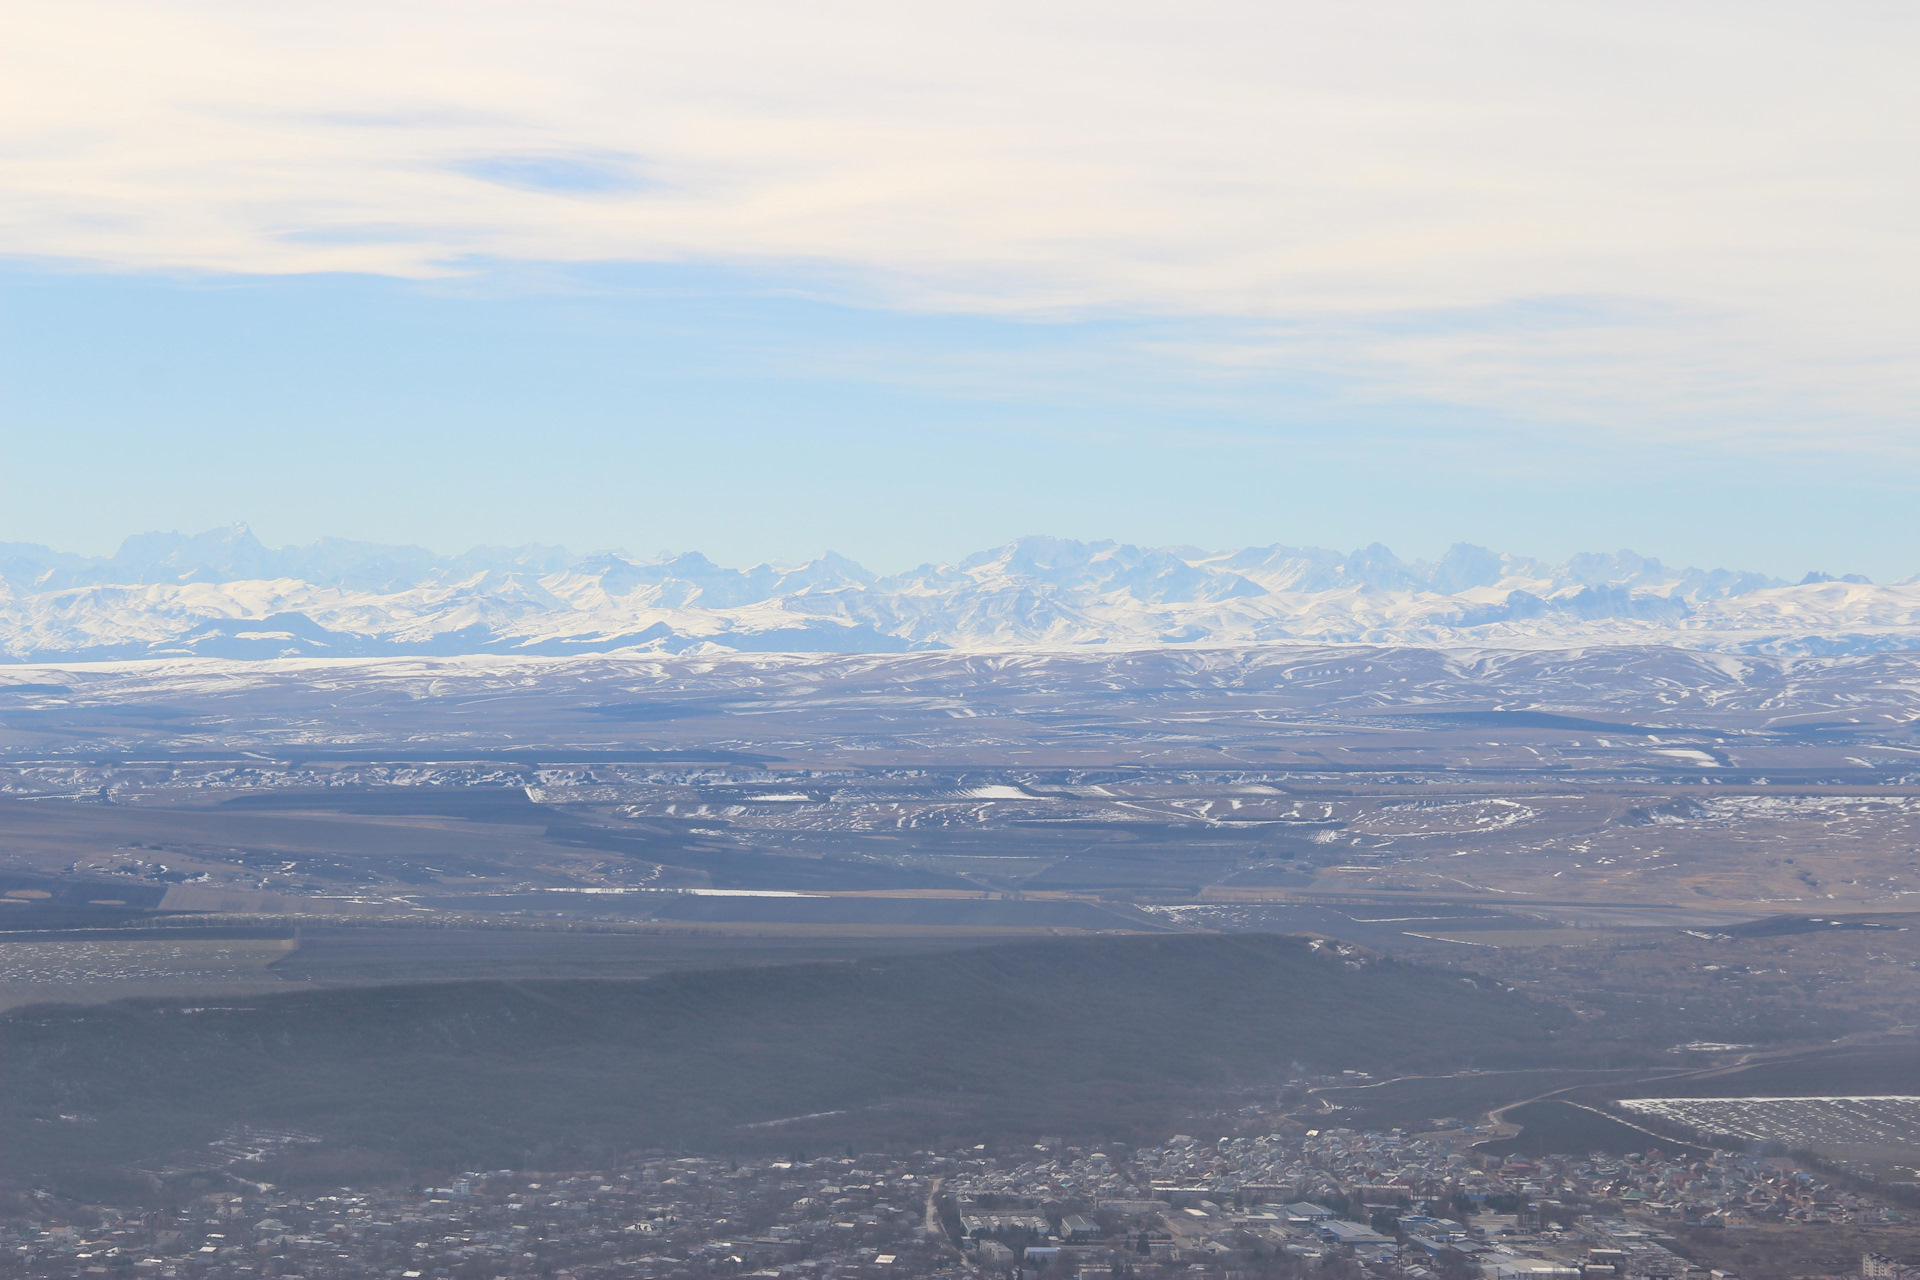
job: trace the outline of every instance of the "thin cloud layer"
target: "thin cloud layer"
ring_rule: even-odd
[[[891,307],[1043,317],[1119,314],[1231,319],[1232,342],[1194,333],[1194,360],[1221,378],[1302,368],[1348,376],[1361,388],[1624,429],[1902,444],[1920,399],[1920,255],[1913,242],[1920,91],[1910,73],[1920,22],[1908,8],[1618,4],[1020,5],[481,3],[337,0],[325,5],[23,0],[0,57],[0,252],[118,268],[230,273],[368,272],[425,279],[496,262],[698,261],[829,278],[852,300]]]

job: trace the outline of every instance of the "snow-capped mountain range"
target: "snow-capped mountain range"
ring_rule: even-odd
[[[1759,654],[1844,653],[1920,647],[1920,578],[1889,586],[1816,574],[1797,584],[1732,570],[1673,569],[1630,552],[1581,555],[1556,565],[1460,543],[1434,562],[1405,563],[1379,544],[1351,553],[1280,545],[1223,552],[1030,537],[947,564],[881,578],[832,553],[802,565],[725,569],[694,552],[642,561],[617,554],[573,555],[557,547],[482,548],[447,558],[416,548],[327,539],[300,547],[268,548],[243,526],[192,536],[153,533],[129,539],[113,557],[85,557],[27,544],[0,544],[0,660],[31,662],[198,656],[249,658],[498,653],[551,655],[631,649],[850,652],[962,649],[1341,643],[1522,647],[1654,642]]]

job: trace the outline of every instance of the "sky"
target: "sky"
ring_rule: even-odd
[[[1210,547],[1384,542],[1412,558],[1464,540],[1543,557],[1627,546],[1677,563],[1904,578],[1920,571],[1920,79],[1920,10],[1893,4],[1286,3],[666,4],[393,0],[266,5],[215,0],[13,0],[0,50],[0,537],[99,553],[133,532],[248,523],[270,544],[330,535],[456,548],[535,541],[645,553],[696,548],[728,564],[841,552],[883,571],[954,557],[1028,533]]]

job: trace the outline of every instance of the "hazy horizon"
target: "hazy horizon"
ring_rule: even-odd
[[[1188,542],[1149,546],[1111,537],[1069,537],[1047,532],[1027,532],[950,557],[916,559],[898,554],[874,564],[830,546],[801,556],[760,555],[729,561],[710,555],[699,546],[660,547],[649,551],[622,546],[570,547],[556,541],[535,540],[521,543],[487,543],[458,546],[384,542],[329,533],[302,541],[275,542],[262,538],[251,523],[243,520],[190,532],[177,529],[147,529],[127,533],[101,550],[83,550],[31,539],[0,540],[0,554],[11,548],[36,548],[62,558],[82,557],[95,562],[113,562],[166,544],[177,551],[216,548],[222,540],[249,538],[271,554],[334,548],[419,553],[439,563],[542,551],[571,562],[613,556],[641,564],[656,564],[695,554],[725,569],[796,568],[831,558],[845,559],[882,577],[947,565],[1021,544],[1050,543],[1094,548],[1112,547],[1169,553],[1199,559],[1221,557],[1245,550],[1282,549],[1357,557],[1382,550],[1408,566],[1432,566],[1451,552],[1472,551],[1558,568],[1576,559],[1643,559],[1672,572],[1760,573],[1789,584],[1808,578],[1901,583],[1920,575],[1920,570],[1887,580],[1851,572],[1847,567],[1811,563],[1802,569],[1762,569],[1746,563],[1693,564],[1635,547],[1587,547],[1559,557],[1531,554],[1523,549],[1489,547],[1459,539],[1447,541],[1436,552],[1404,555],[1376,538],[1346,549],[1308,541],[1275,541],[1229,546],[1203,546]]]
[[[0,536],[102,553],[129,532],[253,521],[276,544],[332,534],[405,545],[695,546],[728,563],[838,551],[879,568],[948,559],[1037,530],[1146,545],[1385,544],[1422,557],[1460,540],[1557,559],[1587,548],[1635,546],[1678,562],[1907,576],[1920,474],[1920,261],[1907,228],[1920,105],[1909,69],[1920,21],[1907,11],[1567,4],[1157,7],[979,5],[947,12],[839,3],[806,11],[750,2],[676,13],[589,0],[448,12],[425,0],[280,11],[218,0],[28,2],[0,69],[0,440]]]

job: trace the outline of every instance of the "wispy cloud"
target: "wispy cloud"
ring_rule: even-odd
[[[457,161],[451,167],[459,173],[478,180],[520,190],[584,196],[600,196],[633,193],[657,186],[645,178],[635,158],[583,156],[556,154],[511,154],[473,157]]]
[[[476,261],[827,264],[848,299],[887,307],[1014,316],[1144,316],[1203,320],[1188,339],[1215,365],[1344,371],[1388,393],[1653,434],[1757,431],[1880,441],[1911,434],[1920,390],[1920,247],[1911,231],[1920,178],[1906,159],[1920,149],[1920,13],[1910,9],[1639,3],[1051,4],[720,3],[693,5],[336,0],[325,6],[265,6],[232,0],[19,0],[0,59],[0,252],[134,269],[443,276]]]

